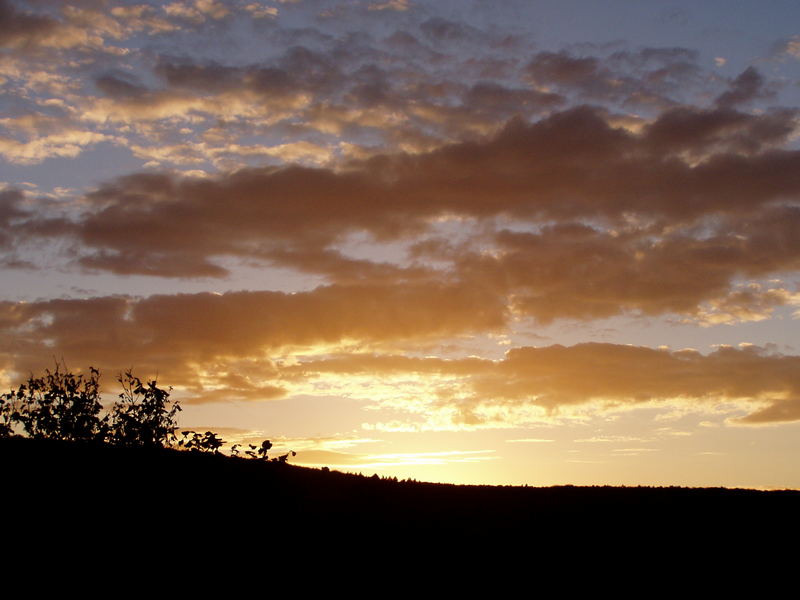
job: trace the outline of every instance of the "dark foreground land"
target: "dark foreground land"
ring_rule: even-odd
[[[572,535],[676,536],[687,533],[778,531],[796,525],[800,511],[800,491],[762,491],[724,488],[584,487],[563,486],[543,488],[451,485],[396,481],[211,454],[126,448],[15,438],[0,440],[0,452],[7,523],[27,526],[59,536],[81,535],[103,521],[118,528],[118,534],[154,535],[180,532],[245,531],[257,538],[284,539],[289,537],[334,535],[358,538],[368,546],[371,539],[388,536],[435,536],[473,540],[497,536],[554,539]]]

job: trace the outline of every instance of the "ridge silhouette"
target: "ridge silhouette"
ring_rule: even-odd
[[[447,485],[341,473],[328,469],[312,469],[286,464],[291,453],[268,459],[271,441],[248,445],[243,458],[236,443],[228,456],[218,452],[224,443],[214,432],[183,431],[178,441],[176,416],[180,408],[155,381],[141,381],[129,372],[120,376],[124,392],[105,415],[99,402],[99,370],[91,369],[87,375],[75,375],[57,368],[0,397],[0,460],[10,506],[20,507],[25,534],[50,539],[82,539],[91,528],[103,530],[97,515],[108,514],[119,535],[146,535],[156,539],[176,531],[210,527],[273,539],[337,539],[390,540],[433,535],[466,543],[501,536],[527,536],[550,543],[561,543],[572,536],[598,535],[604,539],[674,537],[679,533],[703,531],[705,535],[725,536],[768,527],[777,530],[795,520],[800,504],[800,490],[765,491],[719,488],[575,486],[544,487]]]

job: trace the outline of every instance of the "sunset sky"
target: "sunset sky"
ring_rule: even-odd
[[[179,0],[172,2],[102,0],[0,0],[0,386],[4,392],[60,360],[75,371],[98,366],[111,399],[116,374],[127,369],[171,387],[183,406],[181,426],[216,430],[228,442],[272,440],[277,451],[296,450],[293,463],[432,481],[501,484],[591,484],[800,487],[800,4],[795,0],[730,1],[554,0]]]

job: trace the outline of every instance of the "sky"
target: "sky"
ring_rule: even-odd
[[[800,5],[794,0],[728,2],[408,0],[177,0],[172,2],[0,0],[0,385],[7,390],[58,362],[77,372],[100,367],[105,391],[113,397],[115,375],[128,369],[174,389],[184,427],[218,432],[230,444],[272,439],[276,452],[296,450],[295,464],[431,481],[490,484],[661,485],[800,488]]]

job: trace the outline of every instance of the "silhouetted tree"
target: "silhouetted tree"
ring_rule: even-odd
[[[129,370],[118,378],[123,390],[119,395],[120,400],[113,405],[109,417],[110,427],[109,442],[116,445],[128,446],[169,447],[177,440],[175,432],[178,428],[176,416],[181,410],[180,404],[169,400],[171,389],[167,390],[158,387],[155,380],[143,382]]]
[[[57,364],[54,371],[46,370],[45,375],[40,377],[30,376],[26,383],[6,394],[0,395],[0,438],[22,434],[34,438],[102,442],[118,446],[170,447],[177,441],[178,446],[188,451],[218,453],[226,442],[210,431],[200,433],[189,430],[182,432],[180,442],[177,437],[177,413],[181,411],[180,403],[169,399],[172,390],[159,388],[155,380],[143,382],[129,370],[117,377],[123,389],[114,405],[101,417],[103,406],[100,401],[99,371],[91,366],[88,375],[76,375]],[[293,450],[274,458],[267,457],[273,443],[265,439],[260,446],[249,444],[245,454],[254,459],[283,463],[296,454]],[[233,456],[239,456],[240,444],[235,444],[230,451]]]
[[[57,364],[53,371],[46,370],[44,376],[38,377],[30,376],[25,384],[3,396],[0,405],[0,436],[5,437],[13,435],[18,425],[30,438],[82,441],[103,441],[107,431],[107,419],[99,417],[103,407],[100,401],[99,371],[91,366],[87,376],[62,371],[62,366]]]

